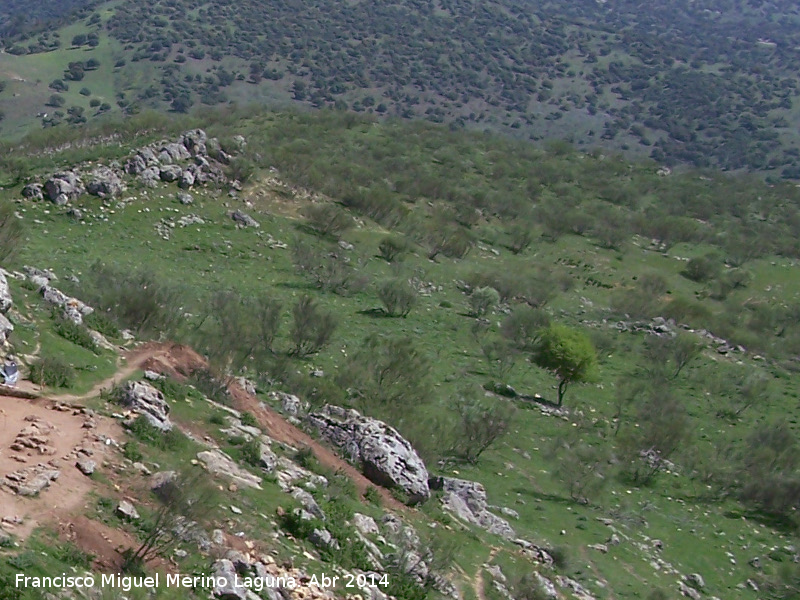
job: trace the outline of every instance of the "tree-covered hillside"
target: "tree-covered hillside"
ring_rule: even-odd
[[[62,33],[46,29],[35,35],[5,36],[6,54],[0,56],[0,80],[28,66],[40,78],[36,84],[6,86],[18,94],[0,95],[0,108],[17,124],[48,111],[43,124],[73,123],[117,109],[129,114],[150,106],[184,113],[198,106],[233,102],[326,107],[450,123],[454,127],[489,129],[533,139],[565,138],[590,147],[600,145],[651,157],[665,163],[765,171],[788,178],[800,177],[800,146],[796,137],[800,33],[796,6],[786,2],[662,2],[643,6],[636,2],[546,2],[443,0],[437,2],[341,3],[325,0],[300,3],[281,1],[122,0],[79,13]],[[63,70],[67,80],[82,81],[69,66],[93,58],[102,63],[100,77],[106,84],[103,97],[79,96],[83,83],[66,90],[47,85]],[[55,104],[47,105],[52,92],[63,93],[68,105],[84,109],[77,117]],[[8,123],[3,130],[6,135],[23,133]],[[28,112],[13,110],[22,102]]]

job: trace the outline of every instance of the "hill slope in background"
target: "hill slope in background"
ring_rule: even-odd
[[[800,117],[797,107],[800,35],[797,7],[790,2],[678,1],[642,5],[637,2],[544,2],[445,0],[434,2],[344,3],[322,0],[300,3],[277,1],[122,0],[98,5],[96,12],[83,12],[68,27],[31,36],[5,36],[6,54],[0,55],[0,78],[12,80],[0,98],[0,110],[6,111],[2,134],[16,137],[42,119],[45,125],[79,122],[117,110],[129,113],[148,107],[185,112],[196,106],[234,102],[345,108],[354,111],[450,123],[454,127],[489,129],[535,139],[565,138],[579,145],[608,147],[650,157],[664,163],[756,170],[792,178],[800,176],[800,148],[796,132]],[[82,71],[73,64],[93,59],[101,64]],[[45,106],[54,92],[64,98]]]
[[[86,399],[103,428],[123,410],[109,393],[88,401],[86,393],[116,373],[116,347],[132,344],[129,334],[191,344],[211,366],[187,382],[188,370],[171,361],[141,364],[177,380],[148,379],[168,400],[150,415],[176,424],[170,435],[135,420],[113,434],[117,444],[92,454],[98,474],[80,487],[94,492],[60,521],[76,525],[25,537],[13,522],[20,547],[0,548],[0,584],[20,569],[43,574],[63,571],[91,551],[106,569],[118,568],[120,553],[93,544],[108,537],[125,550],[145,539],[158,505],[141,467],[198,472],[210,451],[219,452],[236,485],[215,478],[220,495],[201,520],[214,548],[195,535],[163,550],[146,568],[209,574],[226,555],[248,573],[265,556],[311,573],[355,568],[388,574],[392,587],[379,589],[397,600],[540,598],[545,579],[555,599],[796,598],[800,464],[797,409],[800,315],[800,187],[695,171],[683,173],[553,144],[547,151],[497,136],[451,131],[445,127],[355,118],[351,113],[280,114],[240,110],[193,118],[143,115],[99,129],[53,131],[0,151],[0,250],[14,304],[5,314],[14,327],[8,339],[27,376],[55,387],[44,395]],[[340,445],[330,428],[338,413],[330,404],[358,411],[393,425],[425,461],[401,472],[432,475],[430,499],[412,509],[399,509],[410,494],[377,494],[327,450],[312,455],[309,431]],[[560,408],[557,357],[578,354],[589,355],[586,376],[570,382]],[[136,525],[114,513],[120,499],[129,498],[143,517]],[[363,475],[388,486],[373,462],[354,460]],[[273,407],[306,432],[278,432]],[[413,548],[398,543],[399,521],[415,530]],[[168,342],[158,355],[192,355],[197,368],[207,362]],[[357,511],[381,523],[358,536]],[[58,481],[29,506],[40,506],[58,494]],[[10,410],[6,440],[23,428]],[[9,236],[15,212],[26,232]],[[255,476],[260,489],[243,486]]]

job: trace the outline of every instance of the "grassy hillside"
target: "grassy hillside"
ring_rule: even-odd
[[[127,124],[139,137],[122,132],[109,143],[98,129],[93,144],[61,140],[29,139],[4,164],[5,200],[13,201],[27,231],[24,247],[6,269],[32,265],[60,273],[66,290],[98,308],[117,327],[139,325],[144,334],[187,341],[207,354],[218,371],[249,376],[265,391],[285,388],[318,407],[327,402],[350,406],[393,423],[416,447],[432,472],[482,481],[491,503],[519,513],[511,522],[520,536],[556,549],[559,573],[575,578],[598,598],[677,598],[680,576],[701,573],[708,598],[795,598],[791,545],[796,544],[797,416],[798,297],[797,258],[798,189],[705,172],[669,173],[650,163],[632,163],[601,153],[583,154],[557,143],[544,150],[487,135],[456,133],[440,127],[368,121],[335,112],[316,115],[240,113],[206,117],[203,126],[230,150],[241,133],[247,144],[227,169],[243,188],[193,188],[194,204],[180,204],[174,183],[146,189],[131,179],[127,192],[109,202],[85,195],[65,207],[21,199],[21,184],[86,160],[123,160],[132,149],[199,123],[191,120],[163,122],[151,117]],[[480,572],[487,560],[514,578],[533,568],[512,545],[484,532],[442,534],[458,547],[446,561],[451,574]],[[543,340],[564,325],[593,348],[594,367],[585,379],[568,385],[562,410],[556,407],[557,369],[543,369]],[[331,338],[309,354],[299,351],[297,311],[306,296],[336,325]],[[45,315],[41,327],[12,340],[21,353],[39,345],[41,355],[65,357],[80,369]],[[132,317],[131,298],[155,298],[150,329]],[[424,523],[454,524],[433,499],[414,514]],[[238,227],[229,214],[238,208],[258,220],[260,228]],[[621,543],[603,546],[615,531]]]
[[[659,2],[643,12],[636,2],[597,3],[593,1],[528,3],[503,0],[488,5],[470,2],[346,4],[318,1],[299,5],[282,2],[213,2],[116,0],[78,11],[66,27],[53,24],[34,34],[6,35],[0,80],[8,80],[0,108],[7,116],[0,130],[5,137],[20,135],[47,111],[51,124],[70,121],[66,108],[80,106],[86,119],[112,110],[132,113],[147,107],[184,112],[200,106],[232,103],[341,109],[450,124],[454,128],[497,131],[532,140],[565,139],[589,148],[597,144],[671,165],[678,163],[766,172],[773,177],[798,178],[800,149],[797,139],[797,9],[791,2]],[[70,82],[64,107],[46,107],[49,84],[74,61],[99,60],[96,76]],[[76,93],[85,86],[92,93],[82,98]],[[99,100],[92,111],[85,105],[93,99]],[[95,110],[106,101],[111,109]]]

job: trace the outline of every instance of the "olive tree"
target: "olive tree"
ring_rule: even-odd
[[[534,355],[534,361],[541,367],[551,371],[559,378],[558,389],[558,406],[562,405],[564,395],[568,386],[573,383],[585,382],[591,379],[595,370],[597,361],[596,352],[590,340],[582,331],[565,326],[554,324],[543,331],[538,348]]]

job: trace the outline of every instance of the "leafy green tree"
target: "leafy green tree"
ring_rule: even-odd
[[[561,406],[566,389],[570,384],[589,381],[594,374],[597,361],[596,352],[590,340],[582,331],[561,325],[555,324],[543,331],[539,346],[534,355],[534,359],[537,365],[554,373],[559,378],[558,391],[558,405]]]

